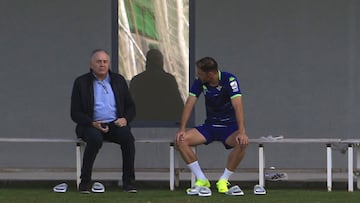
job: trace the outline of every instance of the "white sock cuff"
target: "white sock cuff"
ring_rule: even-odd
[[[188,165],[189,169],[194,173],[197,179],[207,180],[205,179],[207,179],[200,167],[199,163],[197,162],[199,161],[194,161],[196,162],[193,162],[189,164]]]
[[[187,165],[189,167],[196,165],[198,165],[198,161],[195,161]]]
[[[226,168],[225,167],[224,173],[227,173],[231,175],[235,172],[229,170]]]
[[[226,168],[225,167],[224,172],[220,178],[218,179],[223,179],[228,180],[230,177],[234,172],[229,170]]]

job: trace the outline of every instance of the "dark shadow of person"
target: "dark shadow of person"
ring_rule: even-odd
[[[163,66],[164,66],[163,55],[158,49],[150,49],[146,55],[146,64],[145,71],[133,77],[130,82],[129,88],[135,102],[137,115],[136,116],[135,121],[154,121],[156,122],[169,121],[175,124],[179,122],[184,104],[179,92],[178,85],[174,76],[164,71]]]

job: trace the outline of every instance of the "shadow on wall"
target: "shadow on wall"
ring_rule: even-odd
[[[146,55],[146,70],[132,78],[129,85],[130,90],[136,105],[136,116],[135,121],[154,121],[177,122],[180,120],[183,104],[175,77],[169,73],[165,72],[163,68],[164,63],[162,53],[156,49],[150,49]]]

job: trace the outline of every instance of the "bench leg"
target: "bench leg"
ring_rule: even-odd
[[[76,146],[76,184],[78,190],[79,188],[80,181],[81,167],[81,143],[77,143]]]
[[[265,187],[264,174],[265,163],[264,156],[264,147],[261,143],[259,146],[259,185],[263,187]]]
[[[174,168],[175,158],[174,145],[172,142],[170,145],[170,184],[169,182],[170,186],[170,190],[173,191],[174,191],[175,174],[175,166]]]
[[[81,172],[82,162],[83,156],[85,145],[85,143],[81,143],[79,141],[76,145],[76,180],[77,188],[79,188]]]
[[[330,191],[332,190],[332,152],[331,145],[327,145],[327,190]]]
[[[353,192],[353,147],[350,143],[348,146],[348,192]]]

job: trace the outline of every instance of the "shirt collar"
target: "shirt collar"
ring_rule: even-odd
[[[102,81],[106,82],[110,82],[110,78],[109,73],[107,73],[106,78],[103,80]],[[95,80],[100,81],[102,80],[99,80],[95,74],[93,73],[92,73],[95,79]]]

